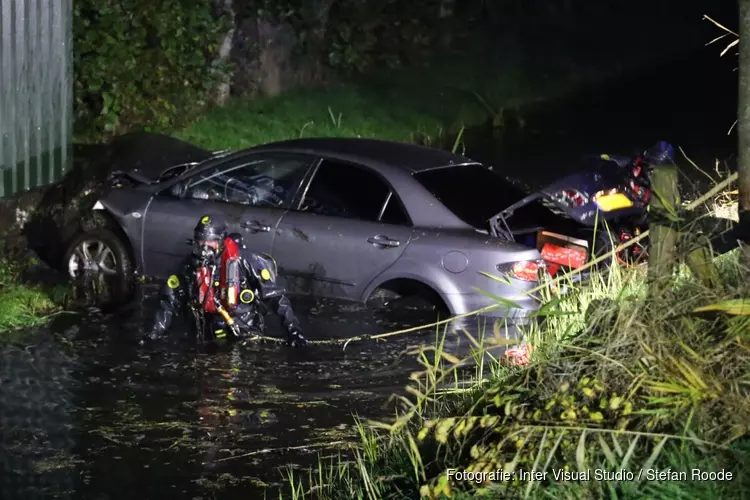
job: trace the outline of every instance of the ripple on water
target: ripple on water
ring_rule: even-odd
[[[78,318],[65,318],[52,327],[72,346],[76,360],[66,387],[72,407],[68,412],[76,445],[67,452],[70,470],[75,470],[78,493],[100,498],[122,498],[184,495],[203,496],[220,489],[224,495],[251,496],[265,485],[283,482],[281,470],[288,464],[305,467],[316,464],[318,454],[335,455],[357,437],[352,414],[373,419],[392,415],[386,403],[391,394],[401,390],[417,364],[403,352],[417,343],[433,343],[434,332],[393,338],[384,343],[366,342],[350,344],[345,351],[335,345],[312,345],[305,349],[291,349],[275,343],[220,347],[210,353],[181,338],[184,330],[178,322],[171,337],[144,348],[135,345],[147,317],[138,305],[107,315],[93,309]],[[298,300],[294,305],[310,338],[344,338],[365,333],[381,333],[419,322],[418,311],[408,311],[393,319],[360,306]],[[280,326],[269,320],[270,335],[280,335]]]

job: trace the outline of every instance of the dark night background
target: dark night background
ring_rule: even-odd
[[[299,136],[366,136],[413,142],[451,149],[460,130],[466,155],[486,163],[521,185],[536,186],[578,168],[581,155],[592,153],[636,153],[663,139],[672,142],[706,170],[713,170],[715,158],[734,169],[737,133],[727,133],[737,116],[736,49],[719,56],[731,37],[706,47],[706,43],[724,33],[702,16],[706,15],[737,31],[737,1],[613,0],[225,0],[74,0],[75,139],[78,151],[101,153],[96,145],[130,132],[148,131],[171,135],[213,150],[236,149]],[[406,377],[387,370],[405,344],[392,343],[382,351],[318,351],[317,356],[269,350],[247,353],[240,383],[233,379],[235,359],[200,357],[187,348],[171,346],[154,354],[136,354],[129,343],[142,318],[132,309],[111,318],[96,317],[78,325],[60,322],[50,327],[52,333],[71,332],[83,339],[76,354],[51,343],[8,354],[0,351],[0,436],[13,446],[13,460],[0,456],[0,498],[50,498],[50,491],[60,492],[58,498],[262,498],[264,484],[283,484],[277,468],[291,462],[303,468],[316,463],[316,451],[339,441],[353,411],[380,416],[386,395],[402,388]],[[212,414],[234,408],[225,395],[239,385],[254,398],[247,421],[234,428]],[[1,433],[6,424],[25,426],[36,448],[21,449],[15,435]],[[207,465],[223,446],[252,457]],[[339,328],[358,328],[361,318],[340,314]],[[312,449],[262,452],[303,444]],[[89,174],[85,169],[75,177],[79,190]],[[316,381],[323,374],[338,380],[338,385]],[[303,384],[289,374],[297,369],[307,377]],[[40,410],[47,401],[55,401],[54,413]],[[37,440],[37,428],[53,437]],[[159,151],[143,151],[135,155],[159,155]],[[231,28],[231,43],[221,47]]]
[[[706,43],[724,32],[702,17],[707,15],[736,30],[736,2],[614,1],[605,2],[545,1],[488,1],[288,0],[276,2],[256,0],[185,4],[122,0],[103,7],[93,0],[76,3],[76,141],[92,142],[140,129],[165,132],[212,149],[239,148],[299,135],[363,135],[427,143],[439,147],[450,147],[461,125],[468,129],[464,136],[467,155],[500,166],[509,177],[532,172],[538,182],[576,165],[580,154],[605,151],[632,154],[663,138],[683,147],[691,158],[711,168],[715,158],[731,161],[736,136],[725,134],[734,121],[736,102],[735,51],[719,57],[725,41],[706,47]],[[216,63],[228,29],[234,27],[222,64]],[[224,74],[230,85],[219,92],[211,91]],[[223,102],[228,108],[210,109]]]

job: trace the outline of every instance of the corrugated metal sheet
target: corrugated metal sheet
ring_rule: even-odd
[[[72,0],[0,0],[0,198],[59,180],[69,165],[72,134]]]

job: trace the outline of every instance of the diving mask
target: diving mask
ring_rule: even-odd
[[[217,257],[220,250],[218,241],[212,240],[195,240],[194,256],[198,259],[204,262],[213,262]]]

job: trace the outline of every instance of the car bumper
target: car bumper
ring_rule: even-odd
[[[509,305],[501,304],[484,294],[477,292],[478,293],[458,294],[451,294],[446,297],[450,311],[454,315],[462,315],[471,313],[475,311],[482,310],[479,314],[480,316],[496,319],[506,319],[510,322],[519,323],[523,323],[528,322],[528,316],[539,309],[541,304],[536,297],[528,295],[523,295],[507,298],[519,307],[510,307]]]
[[[444,350],[465,361],[460,366],[468,366],[476,362],[472,353],[476,347],[475,342],[480,342],[483,346],[485,361],[501,359],[508,348],[514,347],[521,341],[525,328],[521,327],[535,321],[535,317],[530,315],[541,307],[540,301],[533,296],[522,294],[514,296],[503,297],[515,303],[518,307],[512,308],[507,305],[501,305],[496,301],[484,294],[477,292],[465,294],[452,294],[447,297],[447,304],[452,315],[462,317],[452,320],[448,328],[453,334],[446,337],[444,341]],[[506,340],[502,342],[495,342],[498,334]],[[482,312],[470,314],[478,310]]]

